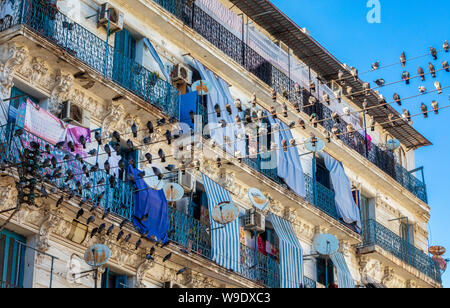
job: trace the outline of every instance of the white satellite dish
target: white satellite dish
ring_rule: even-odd
[[[386,148],[389,150],[393,151],[399,149],[401,145],[399,140],[395,139],[391,139],[386,142]]]
[[[319,152],[323,150],[325,146],[325,144],[323,140],[317,139],[316,140],[314,143],[310,138],[306,143],[306,145],[305,146],[308,151],[313,152]]]
[[[313,242],[313,247],[320,255],[327,256],[333,255],[335,253],[339,250],[339,242],[337,238],[333,235],[329,234],[323,234],[316,236],[316,237]]]

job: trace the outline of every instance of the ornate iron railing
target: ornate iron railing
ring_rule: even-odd
[[[74,192],[76,196],[99,207],[106,209],[125,218],[131,219],[134,208],[134,190],[131,184],[125,182],[117,178],[112,189],[109,183],[109,177],[115,176],[102,170],[91,171],[93,166],[86,162],[81,162],[69,151],[60,149],[40,138],[25,130],[22,135],[17,136],[10,125],[5,125],[0,129],[1,137],[1,147],[0,154],[2,160],[11,164],[20,164],[23,151],[26,148],[31,149],[30,144],[33,142],[39,144],[41,153],[41,162],[54,157],[57,161],[56,168],[50,167],[42,168],[40,182],[50,184],[59,189],[59,192]],[[73,171],[73,179],[67,179],[68,170]],[[55,169],[59,169],[60,177],[53,177]],[[83,170],[83,166],[89,170],[89,178]],[[80,194],[78,187],[89,187],[83,188]],[[46,146],[50,147],[47,154]],[[106,184],[98,184],[101,181]]]
[[[324,186],[318,182],[316,184],[317,204],[315,204],[314,199],[314,187],[313,178],[307,174],[305,174],[306,196],[306,200],[315,205],[325,213],[339,221],[341,221],[337,213],[336,205],[335,200],[335,193],[331,190]]]
[[[169,208],[169,214],[170,228],[168,234],[170,240],[192,251],[209,259],[211,259],[211,238],[207,231],[210,226],[203,223],[189,215],[179,211],[174,208]]]
[[[14,7],[15,13],[13,17],[4,19],[0,25],[0,29],[4,30],[15,25],[23,24],[33,31],[84,63],[99,73],[140,97],[144,100],[160,109],[169,116],[178,118],[179,91],[167,81],[162,80],[157,74],[148,70],[140,64],[116,51],[112,46],[79,24],[75,22],[50,5],[38,0],[23,0],[15,2]]]
[[[296,82],[267,60],[250,47],[240,38],[231,33],[228,29],[189,0],[153,0],[158,4],[179,18],[232,59],[239,63],[265,83],[273,88],[280,94],[288,98],[290,102],[295,102],[302,106],[304,101],[309,105],[310,92],[303,90],[300,94],[295,91]],[[370,150],[366,150],[366,139],[360,132],[356,132],[351,136],[347,134],[339,136],[340,140],[379,167],[424,202],[428,202],[425,184],[419,180],[396,162],[393,153],[382,150],[374,143],[369,146]],[[330,118],[332,111],[321,101],[314,106],[305,107],[304,112],[310,115],[315,112],[319,119]],[[321,123],[330,133],[334,124],[334,120],[328,120]],[[347,132],[346,123],[343,119],[339,125],[339,129],[343,133]],[[333,93],[331,90],[326,92]]]
[[[402,238],[389,229],[374,220],[368,220],[363,223],[363,247],[372,246],[376,245],[382,248],[404,262],[410,265],[431,278],[440,283],[442,282],[441,277],[441,273],[438,265],[433,261],[431,257]]]
[[[275,256],[268,255],[264,255],[260,252],[241,244],[241,275],[251,280],[270,288],[280,288],[280,266],[279,262]]]
[[[317,282],[314,280],[305,276],[304,277],[304,288],[310,289],[314,289],[317,288]]]

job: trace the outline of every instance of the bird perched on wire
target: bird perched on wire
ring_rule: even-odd
[[[427,106],[423,103],[421,104],[421,108],[420,108],[422,113],[423,113],[425,119],[428,118],[428,110]]]
[[[402,67],[405,67],[406,65],[406,56],[405,52],[402,52],[401,56],[400,57],[400,61],[402,65]]]
[[[450,48],[450,46],[447,40],[445,40],[445,42],[443,44],[443,48],[445,52],[449,52]]]
[[[429,64],[429,69],[430,73],[434,79],[435,77],[436,79],[436,70],[434,66],[430,61]]]
[[[450,67],[448,61],[443,61],[442,64],[443,69],[447,71],[445,72],[450,72]]]
[[[436,115],[439,114],[439,105],[437,101],[435,100],[433,101],[432,102],[432,107],[434,111],[434,112]]]
[[[406,85],[409,85],[410,83],[410,75],[408,71],[404,71],[402,74],[402,81],[403,79],[406,83]]]
[[[381,87],[385,85],[385,80],[381,78],[377,79],[376,81],[374,81],[377,86]]]
[[[421,78],[423,82],[424,81],[426,80],[425,75],[425,73],[422,67],[419,66],[418,69],[418,74]]]
[[[443,93],[441,85],[442,84],[438,81],[437,80],[434,84],[435,87],[438,92],[438,94],[442,94]]]
[[[378,70],[380,66],[380,62],[378,61],[372,64],[372,69],[373,71]]]
[[[351,70],[351,74],[354,78],[355,82],[358,78],[358,70],[354,67],[352,67]]]
[[[430,47],[430,52],[433,57],[434,60],[437,60],[438,59],[437,54],[437,52],[435,48],[434,47]]]
[[[409,111],[405,109],[403,109],[402,117],[406,122],[410,122],[411,120],[411,115]]]
[[[134,138],[137,138],[138,134],[138,128],[136,124],[134,122],[131,127],[131,130]]]
[[[427,90],[425,86],[419,86],[419,92],[422,94],[426,93]]]
[[[163,262],[165,262],[169,260],[170,260],[171,256],[172,258],[172,253],[170,253],[163,258]]]
[[[394,101],[400,106],[402,106],[401,98],[399,94],[395,93],[393,96]]]

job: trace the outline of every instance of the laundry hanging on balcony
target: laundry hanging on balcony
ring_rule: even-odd
[[[272,128],[273,143],[275,143],[277,147],[277,160],[278,176],[284,179],[287,185],[297,194],[302,197],[306,197],[306,191],[304,174],[297,147],[290,146],[289,142],[294,139],[288,126],[279,120],[276,120],[267,114]],[[283,140],[287,141],[287,147],[286,152],[283,148]]]
[[[355,284],[344,256],[341,252],[337,252],[334,254],[330,255],[330,257],[333,263],[337,270],[338,286],[340,288],[355,288]]]
[[[354,223],[359,233],[361,230],[361,224],[360,211],[353,198],[353,196],[350,182],[347,176],[343,167],[342,163],[336,160],[326,153],[322,152],[321,154],[324,159],[325,164],[330,173],[332,179],[332,183],[335,193],[335,197],[337,212],[339,216],[343,219],[345,223],[350,224],[350,225]]]
[[[236,272],[240,272],[240,236],[239,219],[236,219],[235,221],[224,226],[216,222],[212,219],[212,215],[210,215],[211,233],[212,255],[213,261],[222,266]],[[205,188],[208,200],[208,205],[210,214],[215,206],[225,201],[232,201],[229,191],[228,191],[212,180],[207,175],[202,174],[203,183]]]
[[[144,234],[148,233],[147,238],[157,240],[155,241],[168,242],[167,233],[169,229],[169,214],[168,203],[163,190],[159,190],[159,191],[151,189],[144,180],[139,175],[140,171],[130,165],[127,170],[133,175],[136,180],[136,184],[135,187],[138,192],[135,195],[135,204],[134,215],[132,221],[134,226],[139,233]]]
[[[161,75],[164,76],[166,81],[169,82],[170,82],[170,74],[169,74],[156,50],[148,38],[144,38],[143,41],[145,45],[151,54],[153,58],[156,62],[158,64]]]
[[[303,250],[293,230],[291,223],[284,219],[271,213],[269,215],[269,219],[273,226],[275,231],[279,238],[280,244],[280,270],[281,288],[301,288],[304,280],[303,257]]]
[[[214,73],[206,68],[198,61],[194,60],[197,69],[200,73],[202,79],[209,83],[211,88],[208,95],[207,101],[208,123],[208,128],[205,130],[218,145],[225,146],[226,151],[231,155],[235,155],[236,151],[239,151],[243,157],[247,156],[245,137],[245,131],[243,127],[235,124],[235,120],[236,116],[241,116],[234,104],[234,100],[229,90],[228,84],[220,78],[216,77]],[[223,120],[228,124],[224,128],[220,128],[219,122]],[[226,109],[226,104],[230,104],[232,111],[231,116]],[[221,111],[219,117],[214,108],[217,104]]]

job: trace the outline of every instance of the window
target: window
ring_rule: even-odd
[[[327,288],[335,281],[334,274],[334,266],[332,261],[331,260],[327,260],[323,258],[317,258],[316,260],[317,278],[317,282],[327,287]]]
[[[323,158],[317,158],[316,169],[316,174],[317,182],[329,189],[332,189],[330,173],[328,169],[326,167]]]
[[[23,286],[24,267],[25,249],[25,238],[12,232],[4,230],[0,234],[0,288],[22,288]]]
[[[375,219],[374,200],[367,197],[361,194],[360,196],[361,202],[361,218],[362,222],[365,222],[369,220],[373,220]]]
[[[400,236],[403,240],[407,242],[407,243],[414,244],[414,230],[413,226],[410,225],[405,222],[402,222],[400,225]]]
[[[103,274],[102,275],[101,284],[101,288],[116,288],[118,289],[123,288],[127,288],[127,283],[128,277],[125,275],[120,275],[115,273],[108,268],[107,268]]]
[[[129,89],[133,89],[134,84],[133,79],[134,73],[138,74],[140,68],[134,62],[136,54],[136,41],[128,30],[125,29],[115,34],[114,65],[113,77],[115,81]],[[133,72],[133,68],[135,71],[137,72]]]

